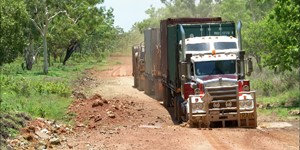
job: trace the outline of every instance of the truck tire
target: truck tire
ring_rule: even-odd
[[[137,74],[134,74],[134,87],[137,88],[138,88],[139,84],[139,78]]]
[[[178,124],[182,123],[183,121],[181,117],[183,113],[182,114],[181,104],[182,100],[180,99],[183,99],[179,96],[176,96],[175,99],[175,104],[174,102],[175,107],[174,112],[175,112],[175,116]]]

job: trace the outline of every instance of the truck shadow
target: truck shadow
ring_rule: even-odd
[[[180,124],[177,120],[175,116],[175,111],[173,106],[167,107],[164,106],[162,100],[157,100],[154,94],[148,95],[150,94],[146,94],[144,91],[144,94],[160,103],[161,106],[165,108],[168,112],[174,125],[179,125]]]

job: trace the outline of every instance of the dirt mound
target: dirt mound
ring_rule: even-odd
[[[109,100],[104,99],[98,94],[94,94],[91,98],[87,99],[79,99],[74,102],[69,108],[69,113],[73,113],[76,115],[75,120],[75,130],[90,129],[96,129],[105,126],[111,126],[121,124],[129,121],[127,120],[134,117],[137,118],[142,116],[141,112],[143,109],[141,104],[132,101],[128,101],[120,100],[116,98]]]

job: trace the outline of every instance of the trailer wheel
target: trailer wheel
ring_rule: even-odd
[[[134,75],[134,87],[137,88],[139,87],[139,77],[137,76],[139,76],[136,72]]]
[[[145,88],[145,93],[149,95],[150,91],[149,80],[146,76],[145,81],[145,85],[144,90]]]
[[[144,89],[145,85],[145,79],[143,75],[139,75],[138,80],[138,85],[137,89],[141,91],[143,91],[145,88]]]

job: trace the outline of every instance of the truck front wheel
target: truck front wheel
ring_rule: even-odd
[[[175,99],[175,104],[174,102],[175,106],[175,109],[174,110],[176,119],[179,124],[183,122],[182,117],[183,112],[182,114],[181,104],[183,101],[181,97],[182,96],[176,96]]]

